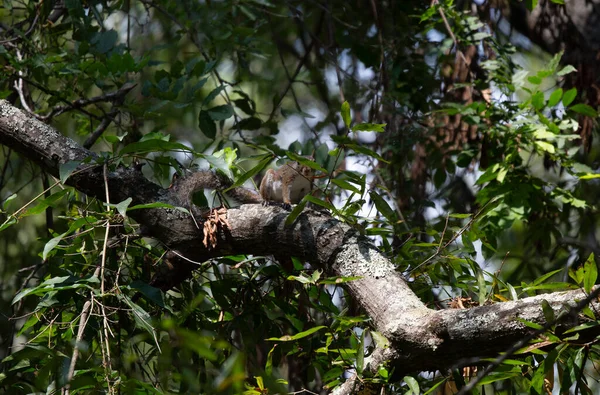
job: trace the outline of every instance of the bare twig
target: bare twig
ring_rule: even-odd
[[[460,49],[458,41],[452,30],[448,21],[442,8],[440,7],[438,11],[444,23],[446,29],[448,33],[453,41],[456,48],[457,53],[461,58],[465,64],[465,65],[469,65],[469,63]],[[432,0],[432,5],[439,5],[439,4],[438,0]]]

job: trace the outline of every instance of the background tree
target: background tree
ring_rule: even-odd
[[[394,392],[454,391],[473,379],[463,366],[486,364],[483,359],[510,350],[482,380],[486,392],[550,391],[553,385],[592,393],[597,374],[590,369],[597,358],[595,305],[586,307],[596,276],[596,218],[595,145],[592,137],[597,102],[590,97],[596,76],[579,78],[593,68],[593,56],[574,57],[574,41],[561,36],[543,48],[557,54],[553,57],[525,47],[530,42],[511,38],[503,17],[540,44],[545,36],[541,16],[585,15],[583,9],[543,1],[530,11],[513,3],[361,2],[262,2],[45,1],[41,2],[5,2],[0,16],[1,96],[0,143],[4,144],[0,168],[2,302],[3,388],[12,393],[54,389],[63,391],[253,393],[306,389],[325,392],[352,377],[338,390],[352,393],[352,385],[378,385]],[[278,157],[301,160],[319,171],[320,196],[307,199],[329,210],[338,223],[321,213],[292,211],[291,217],[277,208],[245,207],[208,219],[181,194],[192,170],[210,167],[232,178],[236,186],[249,182]],[[217,247],[208,250],[190,214],[219,229]],[[566,17],[555,33],[577,26],[584,51],[594,47],[593,30]],[[343,266],[339,258],[352,246],[361,246],[371,267]],[[346,237],[339,240],[305,232],[334,224]],[[373,237],[390,262],[381,259],[356,232]],[[70,142],[34,119],[51,125],[80,144]],[[213,204],[211,196],[194,200],[200,208]],[[575,290],[529,298],[541,292]],[[274,224],[273,233],[255,232]],[[296,154],[313,154],[312,163]]]

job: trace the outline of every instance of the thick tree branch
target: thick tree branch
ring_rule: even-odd
[[[305,210],[291,226],[284,225],[288,212],[276,207],[263,207],[257,203],[227,210],[228,228],[220,228],[216,248],[208,250],[202,243],[203,235],[189,215],[173,209],[151,209],[131,211],[130,216],[141,224],[142,232],[163,242],[171,251],[172,258],[184,256],[177,263],[181,281],[194,269],[193,263],[228,254],[293,255],[309,262],[316,268],[321,268],[330,276],[360,276],[359,280],[348,282],[346,289],[371,318],[373,327],[390,341],[390,348],[377,351],[372,357],[371,369],[375,370],[380,363],[386,362],[399,374],[449,368],[473,358],[493,357],[533,331],[522,320],[542,324],[546,322],[542,307],[544,299],[558,316],[561,310],[586,297],[581,290],[546,294],[515,301],[477,307],[463,310],[451,309],[437,311],[427,308],[413,292],[396,268],[371,242],[353,229],[322,212]],[[46,171],[56,176],[60,165],[72,160],[81,161],[91,157],[91,163],[80,165],[80,170],[66,181],[83,192],[102,200],[104,196],[102,167],[97,156],[51,128],[10,105],[7,101],[0,101],[0,142],[37,163]],[[187,199],[178,188],[164,189],[146,179],[138,168],[117,168],[106,176],[112,202],[119,202],[131,196],[133,204],[161,202],[179,205]],[[583,321],[582,317],[574,317],[563,324],[566,329]],[[592,307],[596,312],[600,306],[595,300]]]

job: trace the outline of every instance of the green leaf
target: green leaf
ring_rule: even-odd
[[[65,195],[71,191],[71,188],[66,188],[55,193],[46,198],[39,202],[36,206],[32,208],[27,210],[23,216],[37,215],[45,211],[49,207],[55,207],[58,203],[58,201],[62,199]]]
[[[577,95],[577,89],[575,88],[573,88],[564,93],[562,100],[564,106],[567,107],[571,104],[576,97]]]
[[[317,163],[310,159],[303,156],[301,156],[291,151],[286,151],[286,155],[292,160],[297,162],[310,168],[318,172],[322,173],[327,174],[327,170],[322,167]]]
[[[388,348],[390,345],[390,341],[379,332],[373,331],[371,331],[371,335],[376,344],[378,348],[383,349]]]
[[[217,130],[215,122],[212,119],[207,111],[202,110],[199,114],[198,121],[198,125],[202,133],[211,140],[215,140]]]
[[[392,209],[385,199],[382,198],[378,193],[374,191],[370,191],[369,194],[371,198],[374,202],[377,209],[391,224],[395,224],[397,221],[397,216],[396,212]]]
[[[584,270],[583,285],[586,292],[589,293],[591,292],[592,288],[596,283],[597,278],[598,274],[597,267],[593,253],[591,253],[584,264]]]
[[[241,186],[249,179],[254,177],[255,175],[259,173],[272,161],[272,157],[269,153],[262,158],[256,166],[247,171],[239,177],[237,179],[234,183],[229,189]]]
[[[10,216],[1,226],[0,224],[0,232],[17,223],[17,221],[15,217],[14,216]]]
[[[319,280],[319,284],[324,284],[333,285],[345,283],[358,280],[364,277],[360,276],[352,276],[350,277],[339,277],[327,278],[320,281]]]
[[[307,200],[306,201],[311,203],[325,208],[331,211],[335,211],[335,207],[330,203],[324,200],[318,198],[312,195],[306,195],[303,199]]]
[[[552,93],[549,98],[547,103],[548,107],[553,107],[559,103],[561,98],[562,98],[563,92],[562,88],[559,88],[552,92]]]
[[[538,85],[541,84],[542,80],[540,77],[536,76],[531,76],[527,78],[528,82],[529,82],[534,85]]]
[[[544,106],[544,94],[539,91],[532,95],[531,102],[533,106],[536,110],[541,110]]]
[[[341,116],[346,127],[350,128],[351,121],[350,106],[348,102],[346,101],[345,100],[341,107]]]
[[[551,323],[555,322],[555,316],[554,311],[547,300],[546,299],[542,299],[541,303],[544,316],[546,320],[546,322]]]
[[[141,307],[135,303],[126,295],[122,293],[117,293],[117,297],[121,300],[125,302],[130,308],[137,326],[150,334],[160,352],[160,346],[157,338],[156,331],[152,325],[152,319],[150,315]]]
[[[345,190],[350,191],[359,195],[361,194],[360,190],[356,187],[348,182],[340,179],[331,179],[332,183]]]
[[[14,193],[13,194],[6,198],[2,204],[2,210],[6,210],[8,207],[9,203],[15,199],[16,199],[17,195],[18,194]]]
[[[274,341],[292,341],[300,339],[309,336],[314,333],[322,329],[324,329],[328,327],[326,326],[317,326],[304,331],[292,336],[287,335],[279,338],[269,338],[265,340]]]
[[[346,147],[356,152],[376,159],[387,164],[391,163],[390,162],[386,160],[377,153],[374,151],[370,149],[360,145],[353,143],[348,143],[350,144],[346,144]]]
[[[222,91],[227,87],[224,85],[220,85],[208,94],[205,99],[204,99],[202,104],[203,106],[208,104],[213,100],[219,95],[221,91]]]
[[[365,343],[364,345],[365,335],[367,331],[368,330],[363,330],[361,334],[360,339],[357,343],[356,369],[358,373],[362,373],[364,369],[364,355]]]
[[[251,117],[243,119],[235,125],[235,127],[244,130],[255,130],[259,129],[262,125],[262,121],[259,118],[255,117]]]
[[[173,312],[170,306],[164,302],[164,296],[161,290],[139,280],[134,280],[129,286],[130,289],[135,290],[139,292],[157,305],[168,310],[168,311]]]
[[[117,210],[121,216],[126,217],[126,213],[129,205],[132,201],[132,198],[130,197],[123,201],[115,205],[115,206]]]
[[[43,251],[42,258],[44,261],[47,259],[48,255],[60,242],[68,233],[69,232],[66,232],[49,240],[45,245]]]
[[[287,217],[284,224],[286,226],[290,226],[302,212],[307,202],[306,196],[295,206]]]
[[[139,154],[160,151],[160,152],[173,151],[178,151],[182,152],[193,153],[194,151],[190,148],[180,143],[167,141],[162,139],[151,139],[133,143],[126,146],[119,152],[119,155],[123,155],[133,153]]]
[[[577,72],[577,69],[575,68],[571,65],[568,65],[564,67],[564,68],[557,72],[558,77],[559,76],[563,76],[569,74],[573,72]],[[564,4],[564,1],[562,0],[550,0],[553,2],[559,4]]]
[[[537,6],[538,2],[538,0],[525,0],[525,3],[526,7],[529,11],[533,11],[533,9]]]
[[[220,121],[225,120],[233,116],[234,112],[233,113],[233,108],[228,104],[224,105],[213,107],[207,110],[208,114],[212,120],[216,121]]]
[[[543,151],[547,152],[551,154],[555,153],[555,147],[551,144],[547,142],[543,141],[535,141],[535,145]]]
[[[63,276],[61,277],[54,277],[45,281],[33,288],[26,289],[18,293],[13,299],[12,304],[16,303],[27,295],[37,295],[47,293],[51,291],[56,291],[74,289],[83,288],[92,289],[87,283],[89,281],[83,281],[73,276]]]
[[[408,386],[410,391],[403,394],[407,395],[418,395],[421,393],[420,388],[418,382],[414,377],[408,376],[404,376],[403,380],[407,385]]]
[[[82,161],[69,161],[59,166],[59,176],[61,183],[65,183],[68,178],[79,165]]]
[[[163,208],[171,209],[175,209],[176,207],[167,203],[155,202],[156,203],[151,203],[136,205],[128,208],[128,211],[130,211],[142,209]]]
[[[579,176],[579,179],[584,180],[600,178],[600,174],[588,174],[590,173]]]
[[[367,131],[380,133],[385,131],[385,128],[386,124],[363,123],[362,123],[358,124],[351,128],[353,132],[360,131]]]
[[[580,114],[591,117],[595,117],[594,118],[598,116],[596,110],[595,110],[590,106],[586,104],[580,103],[579,103],[569,107],[569,110],[573,111]]]

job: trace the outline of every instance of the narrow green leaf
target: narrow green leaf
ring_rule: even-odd
[[[562,268],[549,272],[550,273],[546,273],[539,277],[534,280],[531,285],[536,285],[540,284],[544,282],[551,277],[558,273],[562,272],[563,270]]]
[[[374,151],[368,148],[354,143],[351,143],[346,145],[347,148],[352,150],[358,153],[363,154],[369,157],[374,158],[382,162],[389,164],[390,162],[386,160],[377,153]]]
[[[576,97],[577,95],[577,89],[575,88],[573,88],[564,93],[562,100],[564,106],[567,107],[571,104]]]
[[[360,131],[367,131],[380,133],[385,131],[385,128],[386,124],[363,123],[362,123],[358,124],[351,128],[353,132]]]
[[[135,153],[139,154],[160,151],[179,151],[184,152],[193,153],[192,149],[180,143],[167,141],[160,139],[151,139],[133,143],[126,146],[119,152],[119,155],[123,155],[131,153]]]
[[[548,323],[552,323],[555,322],[555,316],[554,311],[547,300],[544,299],[541,301],[543,313],[545,318]]]
[[[552,92],[552,93],[549,98],[547,103],[548,107],[553,107],[559,103],[561,99],[563,94],[563,88],[559,88]]]
[[[285,336],[278,338],[269,338],[265,340],[276,341],[291,341],[300,339],[308,336],[322,329],[327,328],[326,326],[317,326],[304,331],[292,336]]]
[[[569,107],[569,110],[573,111],[580,114],[591,117],[595,117],[594,118],[598,116],[597,112],[590,106],[586,104],[580,103],[579,103]]]
[[[319,280],[319,284],[325,284],[332,285],[345,283],[358,280],[364,278],[361,276],[353,276],[349,277],[339,277],[327,278],[320,281]]]
[[[382,198],[379,194],[374,191],[370,191],[369,194],[371,198],[374,202],[377,209],[385,218],[393,224],[397,223],[397,216],[396,212],[392,209],[385,199]]]
[[[47,259],[48,255],[60,242],[68,232],[66,232],[49,240],[45,245],[43,250],[42,259],[45,260]]]
[[[317,163],[310,159],[303,156],[301,156],[291,151],[286,151],[286,155],[292,160],[297,162],[310,168],[314,170],[322,173],[327,174],[327,170],[322,167]]]
[[[592,174],[588,173],[578,177],[580,178],[578,179],[584,180],[600,178],[600,174]]]
[[[544,106],[544,95],[542,92],[538,91],[536,93],[532,95],[531,102],[533,106],[536,110],[541,110]]]
[[[284,224],[285,226],[289,226],[294,223],[294,222],[300,214],[301,214],[305,207],[307,202],[306,196],[295,206],[287,217]]]
[[[356,367],[357,371],[359,374],[363,372],[364,368],[364,351],[365,347],[364,343],[365,337],[367,330],[363,330],[361,334],[360,339],[357,343],[357,348]]]
[[[356,187],[348,182],[340,179],[331,179],[332,183],[343,189],[360,195],[360,190]]]
[[[589,293],[591,292],[592,288],[596,283],[598,273],[594,255],[595,254],[591,253],[584,264],[584,270],[583,285],[586,292]]]
[[[335,211],[335,207],[327,201],[323,200],[311,195],[306,195],[303,199],[307,200],[306,201],[311,203],[325,208],[331,211]]]
[[[2,204],[2,210],[6,210],[8,207],[9,203],[15,199],[16,199],[17,195],[18,194],[14,193],[13,194],[6,198]]]
[[[203,101],[203,106],[208,104],[213,100],[219,95],[221,91],[223,91],[226,87],[225,85],[221,85],[219,86],[209,93]]]
[[[558,77],[559,76],[563,76],[569,74],[573,72],[577,72],[577,69],[571,65],[568,65],[564,67],[564,68],[557,72]],[[552,2],[560,4],[564,4],[564,1],[562,0],[551,0]]]
[[[234,183],[231,188],[238,187],[244,184],[246,181],[262,171],[272,160],[272,155],[265,155],[259,162],[256,166],[247,171],[239,177]]]
[[[11,216],[1,225],[0,226],[0,232],[17,223],[17,221],[15,217]]]
[[[27,210],[23,216],[24,217],[32,215],[36,215],[41,213],[45,211],[49,207],[55,207],[60,199],[61,199],[72,190],[70,188],[66,188],[55,193],[46,198],[39,202],[36,206],[32,208]]]
[[[350,128],[351,121],[350,106],[348,102],[346,101],[345,100],[341,107],[341,115],[344,123],[347,128]]]
[[[176,207],[166,203],[156,202],[152,203],[151,203],[136,205],[128,208],[128,211],[130,211],[142,209],[163,208],[173,209],[176,208]]]
[[[160,352],[160,346],[156,335],[156,331],[152,325],[152,319],[150,315],[141,307],[135,303],[126,295],[121,293],[117,293],[117,297],[126,303],[130,308],[137,326],[142,329],[146,330],[150,334],[159,350]]]

